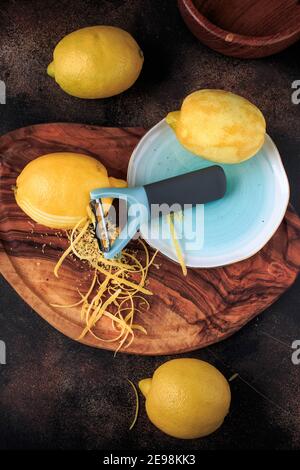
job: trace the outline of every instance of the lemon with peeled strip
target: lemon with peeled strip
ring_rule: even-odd
[[[68,152],[58,152],[41,156],[28,163],[17,178],[16,185],[14,190],[16,202],[23,211],[36,222],[51,228],[62,229],[72,229],[87,213],[87,209],[90,199],[90,191],[96,188],[123,187],[127,185],[125,181],[114,178],[108,176],[105,166],[93,157],[83,154]],[[110,199],[103,200],[104,204],[110,204]]]

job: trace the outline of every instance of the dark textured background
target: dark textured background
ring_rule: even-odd
[[[113,126],[151,126],[181,104],[182,97],[199,87],[224,88],[241,94],[257,104],[265,114],[270,134],[278,145],[291,183],[291,200],[300,213],[299,187],[300,177],[300,107],[291,103],[291,82],[300,78],[299,43],[279,55],[261,60],[244,61],[223,57],[200,44],[187,30],[180,17],[174,0],[115,0],[111,1],[71,0],[2,0],[0,4],[0,79],[7,83],[7,104],[0,106],[0,133],[31,124],[52,121],[79,122]],[[191,451],[197,449],[261,449],[265,448],[300,449],[300,412],[299,403],[300,367],[291,363],[291,341],[300,338],[300,278],[291,289],[269,309],[231,338],[217,345],[186,355],[207,360],[218,367],[228,379],[235,371],[241,375],[232,382],[232,405],[230,413],[220,431],[202,440],[182,441],[165,436],[149,423],[142,406],[137,426],[129,433],[128,428],[134,409],[132,392],[126,381],[127,377],[135,381],[150,375],[167,357],[139,357],[120,355],[114,358],[112,353],[88,348],[62,336],[35,314],[4,281],[0,281],[0,338],[7,343],[7,366],[0,365],[0,448],[118,449],[131,450],[139,449]],[[145,52],[145,65],[139,80],[130,90],[119,96],[99,101],[84,101],[65,95],[45,73],[53,48],[60,38],[72,30],[95,24],[108,24],[123,27],[132,33]]]

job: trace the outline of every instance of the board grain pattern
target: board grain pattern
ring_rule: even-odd
[[[78,308],[62,309],[51,307],[51,303],[69,304],[78,300],[77,288],[83,291],[88,288],[92,274],[82,262],[69,260],[61,268],[59,280],[53,276],[54,265],[67,245],[66,235],[57,236],[56,231],[46,228],[31,221],[16,205],[12,188],[20,171],[29,161],[42,154],[59,151],[72,151],[86,153],[95,157],[103,162],[112,176],[125,177],[129,159],[133,149],[145,131],[140,128],[105,128],[75,124],[42,124],[13,131],[0,138],[0,265],[1,273],[25,301],[40,315],[58,330],[76,340],[82,329]],[[260,252],[249,259],[225,267],[209,269],[189,269],[186,279],[182,276],[180,267],[163,256],[158,256],[159,269],[153,266],[150,270],[148,287],[155,293],[150,299],[151,309],[139,317],[138,321],[147,329],[148,335],[137,332],[135,340],[126,352],[153,355],[179,353],[203,347],[228,337],[269,306],[294,282],[300,267],[300,220],[290,206],[284,220],[271,240]],[[110,340],[114,335],[110,322],[103,319],[95,333]],[[97,341],[91,336],[86,336],[83,341],[87,345],[108,349],[116,349],[116,344]],[[9,313],[18,315],[18,311]]]

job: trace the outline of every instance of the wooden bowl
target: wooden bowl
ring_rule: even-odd
[[[178,0],[179,9],[186,24],[193,34],[206,45],[219,52],[226,55],[243,58],[257,58],[274,54],[286,48],[300,39],[300,0]]]

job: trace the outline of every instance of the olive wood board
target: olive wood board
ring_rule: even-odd
[[[13,131],[0,138],[0,269],[3,276],[26,302],[42,317],[58,330],[73,339],[77,339],[83,328],[80,318],[80,307],[60,309],[49,304],[70,304],[78,301],[78,289],[83,292],[89,288],[93,274],[83,262],[69,259],[63,264],[58,280],[53,273],[53,268],[68,243],[66,235],[58,236],[57,230],[49,229],[30,220],[16,204],[12,188],[19,173],[29,161],[43,154],[60,151],[71,151],[89,154],[104,163],[110,175],[125,178],[130,154],[146,130],[139,128],[108,128],[75,124],[59,123],[35,125]],[[160,254],[155,262],[160,266],[152,266],[149,271],[149,282],[146,286],[155,294],[149,298],[151,310],[137,315],[137,321],[147,329],[147,335],[137,331],[133,344],[124,352],[147,355],[176,354],[201,348],[228,337],[269,306],[294,282],[300,267],[300,219],[289,205],[285,218],[272,238],[260,252],[248,259],[228,266],[208,269],[188,269],[188,277],[183,277],[180,266]],[[112,339],[116,334],[105,317],[97,326],[95,333],[105,339]],[[90,333],[81,341],[87,345],[112,350],[116,349],[116,344],[97,340]],[[135,241],[137,251],[140,245]]]

